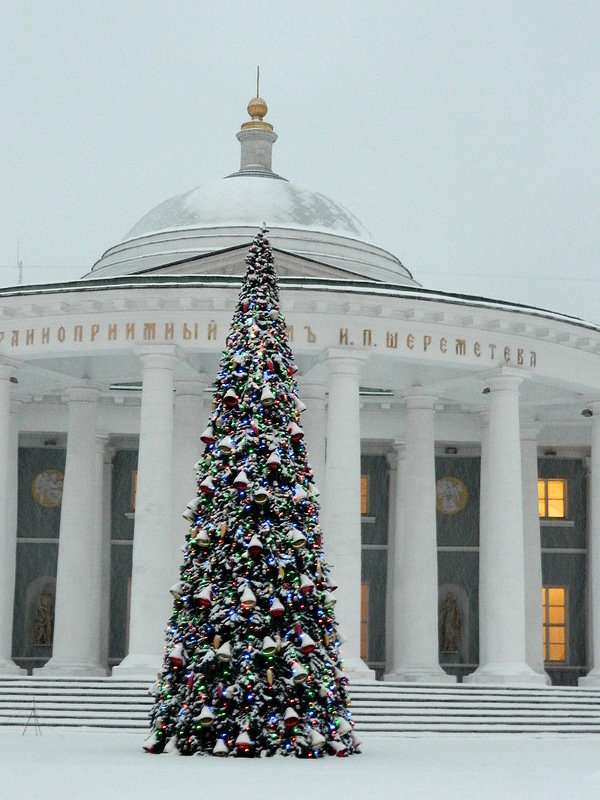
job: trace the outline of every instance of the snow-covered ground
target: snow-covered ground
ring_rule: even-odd
[[[290,758],[251,760],[148,755],[141,751],[141,735],[87,730],[45,730],[38,736],[30,727],[23,736],[21,729],[0,730],[0,777],[1,797],[17,800],[107,800],[143,800],[209,797],[227,800],[238,798],[293,798],[313,800],[389,800],[428,800],[432,798],[472,800],[600,800],[600,737],[514,736],[363,737],[363,755],[345,759],[328,758],[314,763]]]

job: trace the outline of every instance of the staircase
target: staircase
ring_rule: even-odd
[[[351,684],[352,710],[358,734],[381,734],[385,735],[517,733],[536,734],[600,734],[600,690],[569,687],[540,688],[488,687],[465,685],[449,686],[371,682]],[[142,732],[148,728],[148,715],[151,705],[147,682],[107,678],[96,679],[25,677],[0,677],[0,726],[15,726],[23,729],[27,724],[54,727],[81,727]]]

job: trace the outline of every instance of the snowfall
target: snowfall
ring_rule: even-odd
[[[31,727],[26,730],[0,728],[0,797],[18,800],[94,800],[101,799],[138,800],[200,798],[308,798],[312,800],[376,800],[381,797],[402,800],[438,798],[526,800],[600,800],[600,736],[512,735],[363,736],[363,754],[347,758],[330,757],[313,762],[281,757],[251,760],[145,754],[141,747],[143,734],[85,729],[42,729],[41,734]]]

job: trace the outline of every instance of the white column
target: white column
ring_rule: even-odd
[[[465,677],[464,682],[512,684],[545,684],[545,676],[534,672],[526,662],[525,611],[525,580],[523,518],[523,502],[519,410],[519,386],[523,377],[515,370],[503,369],[488,378],[489,417],[486,454],[482,460],[481,489],[485,502],[484,518],[480,527],[479,596],[480,665],[475,672]]]
[[[172,530],[173,534],[172,549],[171,585],[177,580],[183,559],[182,547],[189,524],[181,517],[187,505],[197,494],[197,479],[194,467],[204,449],[204,445],[200,440],[200,435],[206,426],[208,413],[204,406],[204,391],[209,381],[204,374],[195,379],[178,380],[175,384],[173,454],[173,496],[172,507],[173,517]]]
[[[534,671],[545,676],[546,683],[550,685],[550,678],[544,673],[543,646],[542,588],[541,537],[539,518],[538,491],[537,438],[540,428],[534,424],[521,425],[521,441],[523,504],[525,597],[526,661]]]
[[[361,567],[360,450],[359,381],[362,358],[333,352],[328,353],[329,381],[329,398],[327,424],[326,495],[322,519],[325,554],[337,583],[335,612],[339,628],[346,638],[342,651],[344,669],[353,678],[374,679],[374,674],[360,658]]]
[[[60,525],[55,610],[55,619],[52,657],[44,667],[34,670],[35,674],[85,675],[106,675],[99,663],[99,621],[101,566],[101,543],[97,523],[97,494],[100,490],[96,483],[96,424],[98,389],[86,385],[67,388],[68,417],[67,450]]]
[[[110,623],[110,586],[111,532],[112,476],[113,469],[112,460],[115,452],[114,448],[109,446],[109,436],[105,433],[97,433],[96,438],[96,517],[97,533],[101,546],[100,573],[100,595],[98,628],[99,632],[99,663],[104,668],[108,668],[109,633]]]
[[[600,686],[600,402],[595,402],[588,405],[592,412],[591,425],[591,451],[589,484],[591,489],[590,494],[590,517],[588,527],[588,559],[589,593],[588,613],[591,618],[591,640],[589,650],[588,663],[591,669],[586,676],[579,678],[578,685],[593,687]]]
[[[389,479],[389,497],[386,602],[386,664],[384,680],[395,680],[394,673],[401,661],[401,648],[395,630],[403,612],[401,564],[403,556],[402,550],[404,531],[404,506],[403,491],[405,483],[406,445],[402,442],[394,442],[394,452],[387,457],[390,466]]]
[[[18,413],[11,414],[11,381],[15,373],[15,365],[3,361],[0,365],[0,519],[2,523],[0,527],[0,674],[18,674],[24,672],[11,660],[14,602],[16,558],[16,530],[17,526],[16,503],[18,444]]]
[[[168,590],[172,580],[172,510],[173,418],[173,373],[176,359],[174,346],[157,346],[142,347],[138,352],[143,368],[136,502],[132,564],[131,595],[129,631],[129,653],[121,663],[113,669],[113,676],[132,675],[142,677],[155,676],[162,663],[166,627],[171,610],[171,597]]]
[[[406,444],[406,461],[404,487],[401,491],[404,508],[403,523],[403,538],[396,580],[401,591],[395,603],[394,658],[394,670],[387,678],[391,680],[418,682],[455,682],[455,676],[449,675],[439,666],[438,619],[438,588],[434,435],[435,398],[416,388],[407,395]]]
[[[325,396],[325,388],[323,384],[302,378],[299,382],[299,398],[308,406],[301,416],[301,424],[305,433],[305,442],[307,450],[308,460],[313,470],[316,483],[323,497],[326,491],[325,482],[325,448],[327,424]]]

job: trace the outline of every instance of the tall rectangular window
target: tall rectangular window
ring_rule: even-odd
[[[369,514],[369,475],[361,475],[361,515],[365,516]]]
[[[131,511],[135,513],[136,507],[137,483],[137,477],[138,473],[137,470],[133,470],[131,474]]]
[[[361,609],[360,632],[360,655],[362,659],[367,659],[368,655],[368,589],[369,591],[368,583],[364,582],[361,585]]]
[[[566,586],[543,586],[542,591],[543,621],[543,645],[545,662],[566,662]]]
[[[567,500],[566,487],[567,481],[564,479],[551,479],[538,479],[538,493],[539,515],[540,519],[565,519],[567,509],[566,504]]]

